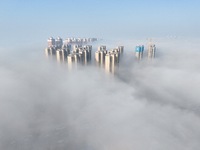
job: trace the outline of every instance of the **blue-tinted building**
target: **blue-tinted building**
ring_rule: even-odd
[[[135,55],[138,60],[142,59],[144,50],[144,45],[140,45],[142,46],[136,46],[135,51]]]

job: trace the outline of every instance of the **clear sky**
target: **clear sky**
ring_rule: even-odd
[[[60,0],[58,1],[54,0],[0,0],[0,32],[3,40],[1,44],[5,43],[8,41],[14,42],[17,40],[21,39],[20,42],[24,42],[32,40],[45,40],[50,36],[55,36],[59,35],[64,38],[70,36],[79,36],[83,37],[87,36],[91,37],[108,38],[113,38],[117,37],[124,38],[150,37],[171,35],[184,36],[199,36],[200,32],[200,1],[198,0]]]

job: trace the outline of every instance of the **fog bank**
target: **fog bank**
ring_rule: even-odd
[[[6,51],[2,48],[2,54],[0,57],[0,105],[0,149],[5,150],[62,150],[66,149],[73,150],[119,150],[123,149],[130,150],[136,149],[141,150],[176,150],[180,149],[185,150],[198,150],[200,145],[199,143],[200,135],[200,98],[199,94],[200,84],[200,62],[199,39],[167,38],[156,38],[152,40],[154,41],[157,47],[156,59],[152,61],[145,59],[139,63],[134,60],[134,47],[139,44],[147,44],[147,40],[104,41],[98,44],[106,44],[110,47],[121,45],[125,45],[125,51],[124,56],[120,63],[118,72],[115,76],[106,74],[103,69],[93,66],[81,66],[77,69],[68,70],[67,65],[58,65],[55,60],[45,58],[43,49],[33,48],[27,49],[18,49]]]

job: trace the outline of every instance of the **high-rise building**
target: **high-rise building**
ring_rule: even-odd
[[[156,49],[155,45],[151,44],[149,44],[148,49],[148,59],[152,59],[156,57],[155,56]]]
[[[66,50],[67,49],[57,49],[56,52],[56,57],[58,62],[63,62],[67,59],[68,53]]]
[[[119,54],[122,55],[124,51],[124,46],[120,46],[116,47],[119,49]]]
[[[83,46],[79,44],[75,44],[73,48],[73,51],[78,52],[78,49],[82,47]]]
[[[109,52],[107,55],[106,53],[105,60],[105,70],[108,72],[112,71],[111,70],[111,56]]]
[[[102,51],[106,50],[106,46],[102,45],[98,47],[98,51]]]
[[[87,50],[83,50],[83,54],[82,52],[83,56],[83,64],[87,64],[89,60],[89,54]]]
[[[73,54],[74,59],[74,63],[77,64],[79,61],[79,54],[77,53],[75,54]]]
[[[100,56],[100,63],[102,66],[105,62],[105,57],[106,55],[105,50],[101,50],[100,52],[99,50]]]
[[[95,58],[96,62],[102,65],[105,63],[105,57],[107,53],[106,46],[99,46],[98,49],[99,50],[95,52]]]
[[[69,70],[70,68],[71,70],[74,62],[74,55],[73,54],[69,54],[67,57],[67,62]]]
[[[74,61],[74,59],[73,54],[69,54],[67,57],[68,64],[72,64]]]
[[[98,62],[99,64],[100,60],[100,51],[96,51],[95,54],[95,58],[96,62]]]
[[[62,53],[61,49],[57,49],[56,52],[56,58],[58,62],[64,61],[64,55]]]
[[[72,43],[72,39],[71,38],[67,38],[64,42],[65,44]]]
[[[68,62],[69,64],[74,63],[75,63],[75,64],[79,62],[83,64],[86,64],[91,61],[91,56],[92,46],[90,45],[83,46],[79,45],[74,45],[74,49],[72,53],[70,54],[68,53],[67,59],[68,57]],[[68,52],[67,49],[66,51]]]
[[[69,44],[66,45],[66,50],[69,55],[71,52],[71,45]]]
[[[55,43],[56,47],[61,48],[63,46],[63,42],[62,38],[58,37],[57,37],[55,41]]]
[[[144,46],[143,45],[141,46],[136,46],[135,51],[135,55],[138,60],[141,60],[143,58]]]
[[[79,52],[78,57],[79,55],[79,60],[82,64],[84,61],[83,52]]]
[[[84,47],[87,52],[87,60],[90,61],[91,61],[92,53],[92,45],[88,45],[84,46]]]
[[[49,47],[54,47],[55,45],[55,39],[52,37],[51,37],[47,40],[48,46]]]
[[[115,49],[111,50],[106,54],[105,59],[105,67],[106,71],[108,71],[112,73],[115,73],[116,66],[118,65],[119,61],[119,50],[118,49]]]

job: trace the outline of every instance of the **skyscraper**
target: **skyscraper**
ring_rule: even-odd
[[[111,50],[106,54],[105,59],[105,67],[106,71],[108,71],[114,73],[115,73],[115,70],[119,62],[119,49],[115,49]]]
[[[56,47],[61,48],[63,44],[63,42],[62,38],[58,37],[57,37],[55,41],[55,43]]]
[[[64,61],[64,56],[61,49],[57,49],[56,52],[56,58],[58,62]]]
[[[72,65],[71,64],[75,61],[74,60],[73,54],[69,54],[67,57],[68,64]]]
[[[155,45],[150,43],[148,47],[148,59],[152,59],[156,57],[155,56],[156,49]]]
[[[95,59],[98,64],[100,61],[100,51],[96,51],[95,54]]]
[[[108,72],[112,71],[111,70],[111,56],[109,52],[107,55],[106,53],[105,60],[105,70]]]
[[[98,47],[98,51],[102,51],[106,50],[106,46],[102,45]]]
[[[135,51],[135,55],[138,60],[141,60],[143,58],[144,46],[143,45],[141,46],[136,46]]]
[[[75,44],[73,48],[74,51],[76,49],[81,47],[83,46],[79,44]]]
[[[124,50],[124,46],[120,46],[116,47],[119,49],[119,54],[122,55]]]
[[[71,52],[71,45],[69,44],[66,45],[66,50],[69,55]]]
[[[54,47],[55,45],[55,39],[52,37],[51,37],[47,40],[48,46],[49,47]]]
[[[88,62],[91,61],[92,53],[92,45],[87,45],[83,47],[87,52],[87,60]]]
[[[99,46],[97,51],[95,53],[95,58],[96,62],[102,65],[105,63],[105,57],[107,53],[106,46]]]

